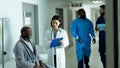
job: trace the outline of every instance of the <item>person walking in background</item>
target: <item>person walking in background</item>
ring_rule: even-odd
[[[71,25],[71,32],[74,37],[75,37],[76,45],[76,51],[78,63],[78,68],[84,68],[83,62],[84,63],[85,63],[86,68],[90,68],[89,63],[89,59],[91,51],[91,37],[92,35],[93,43],[97,42],[96,41],[95,38],[93,25],[91,21],[90,20],[86,18],[86,14],[84,9],[79,9],[78,11],[78,15],[79,17],[74,20]]]
[[[106,53],[105,55],[106,51],[106,50],[105,46],[106,48],[105,40],[105,16],[104,18],[105,14],[105,5],[101,5],[100,8],[100,14],[101,16],[97,19],[96,24],[96,28],[95,26],[96,31],[99,31],[99,51],[102,63],[104,68],[106,68]]]
[[[52,18],[51,22],[51,26],[52,28],[46,31],[46,37],[45,35],[46,39],[47,47],[49,53],[48,54],[48,64],[49,64],[55,67],[56,68],[66,68],[65,65],[66,65],[65,62],[65,46],[66,48],[69,44],[68,36],[66,31],[64,29],[60,28],[62,23],[60,17],[58,15],[54,15]]]

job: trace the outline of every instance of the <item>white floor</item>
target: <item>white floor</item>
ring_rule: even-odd
[[[98,40],[96,44],[91,46],[92,51],[90,59],[90,63],[88,64],[90,64],[90,68],[103,68],[101,63],[100,58],[98,51]],[[75,46],[72,47],[67,50],[66,51],[66,68],[77,68],[77,64],[75,50]],[[11,61],[5,62],[5,66],[4,64],[5,67],[3,68],[15,68],[15,60],[13,59],[9,60]],[[0,63],[0,68],[2,68],[2,66]]]
[[[14,58],[10,60],[9,61],[4,63],[4,68],[16,68],[15,62]],[[2,64],[0,64],[0,68],[2,68]]]

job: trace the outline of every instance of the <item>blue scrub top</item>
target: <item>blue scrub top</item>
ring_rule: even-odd
[[[84,55],[88,56],[89,58],[91,51],[91,47],[90,49],[91,43],[91,39],[90,35],[93,37],[95,37],[94,32],[94,30],[92,22],[88,19],[85,19],[77,18],[72,22],[71,27],[71,32],[74,37],[75,37],[76,41],[76,51],[77,59],[79,62],[82,58],[83,60]],[[82,43],[79,43],[77,40],[78,36],[82,41]]]
[[[99,43],[105,43],[105,31],[103,30],[104,31],[99,31]],[[97,27],[97,24],[105,24],[105,20],[103,16],[101,16],[97,19],[96,24]]]

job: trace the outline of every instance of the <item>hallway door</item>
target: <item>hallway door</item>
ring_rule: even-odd
[[[39,36],[38,23],[38,6],[36,5],[23,3],[23,26],[28,26],[32,28],[32,38],[35,43],[35,44],[39,44]]]

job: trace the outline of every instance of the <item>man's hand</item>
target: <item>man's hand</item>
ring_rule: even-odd
[[[40,66],[39,68],[45,68],[41,66]]]
[[[93,42],[94,45],[96,43],[96,39],[94,37],[92,42]]]
[[[35,65],[33,68],[40,68],[40,67]]]
[[[81,39],[79,38],[77,39],[79,43],[82,43]]]
[[[99,31],[99,27],[97,25],[95,28],[96,31]]]
[[[44,68],[44,65],[42,61],[39,61],[40,66],[38,67],[40,68]]]

